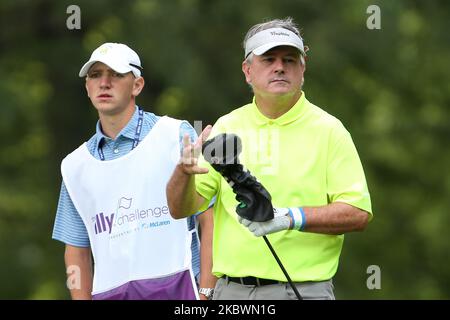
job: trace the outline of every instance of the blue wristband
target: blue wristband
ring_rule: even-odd
[[[303,208],[300,207],[299,209],[302,217],[302,222],[299,230],[302,231],[304,230],[306,223],[305,214]]]
[[[294,223],[294,225],[292,229],[298,230],[298,231],[302,230],[304,223],[303,221],[304,215],[301,208],[297,207],[292,207],[294,208],[289,208],[289,211],[292,212],[293,219]]]
[[[289,230],[290,230],[294,229],[295,225],[295,219],[292,211],[291,208],[288,208],[288,213],[291,219],[291,224],[290,222]]]

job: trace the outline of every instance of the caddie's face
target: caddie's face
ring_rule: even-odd
[[[305,67],[301,62],[298,49],[288,46],[280,46],[272,49],[260,56],[254,55],[251,63],[243,62],[242,69],[245,75],[247,83],[252,86],[255,96],[263,97],[268,96],[272,97],[277,96],[298,95],[300,97]]]
[[[93,105],[99,112],[104,114],[113,115],[121,112],[128,108],[134,108],[135,103],[134,98],[139,94],[143,87],[143,78],[135,78],[132,72],[121,74],[115,71],[108,66],[100,62],[96,62],[89,70],[86,79],[86,89],[89,97]]]

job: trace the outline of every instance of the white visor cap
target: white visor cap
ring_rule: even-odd
[[[86,76],[91,66],[97,62],[101,62],[107,65],[116,72],[123,74],[130,72],[132,72],[136,78],[141,76],[141,71],[142,69],[140,59],[136,52],[124,44],[116,43],[104,43],[93,52],[88,62],[84,64],[79,73],[80,78]]]
[[[304,55],[305,53],[302,38],[293,32],[287,29],[283,28],[269,28],[271,29],[266,29],[259,32],[254,35],[247,40],[245,48],[245,58],[247,58],[250,53],[252,53],[259,56],[271,49],[278,46],[291,46],[297,48]]]

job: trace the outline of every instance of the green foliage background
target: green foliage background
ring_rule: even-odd
[[[59,165],[62,158],[93,134],[97,116],[84,91],[84,81],[78,77],[78,71],[93,49],[104,42],[125,42],[139,53],[145,69],[146,86],[138,101],[146,110],[175,117],[212,123],[220,116],[250,101],[252,96],[241,72],[242,40],[249,27],[265,19],[292,16],[302,28],[305,41],[310,48],[304,89],[309,99],[340,119],[351,132],[364,166],[372,198],[375,218],[366,231],[347,235],[335,284],[337,299],[450,299],[450,269],[445,261],[450,249],[448,227],[450,223],[450,151],[449,146],[450,128],[449,105],[450,99],[449,54],[450,6],[448,1],[367,1],[345,0],[335,1],[277,0],[166,0],[95,1],[1,0],[0,5],[0,102],[0,299],[68,299],[63,258],[63,244],[50,240],[61,181]],[[81,8],[81,30],[68,30],[66,8],[74,3]],[[366,8],[373,3],[381,8],[381,30],[368,30]],[[369,290],[366,285],[369,265],[378,265],[381,271],[381,290]]]

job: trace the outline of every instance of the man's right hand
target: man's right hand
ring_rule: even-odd
[[[184,173],[189,175],[198,174],[204,174],[208,172],[208,168],[203,168],[198,166],[198,158],[201,152],[203,143],[206,141],[211,131],[212,127],[211,125],[207,125],[194,143],[191,143],[188,133],[183,136],[183,148],[181,156],[180,162],[178,166]]]

